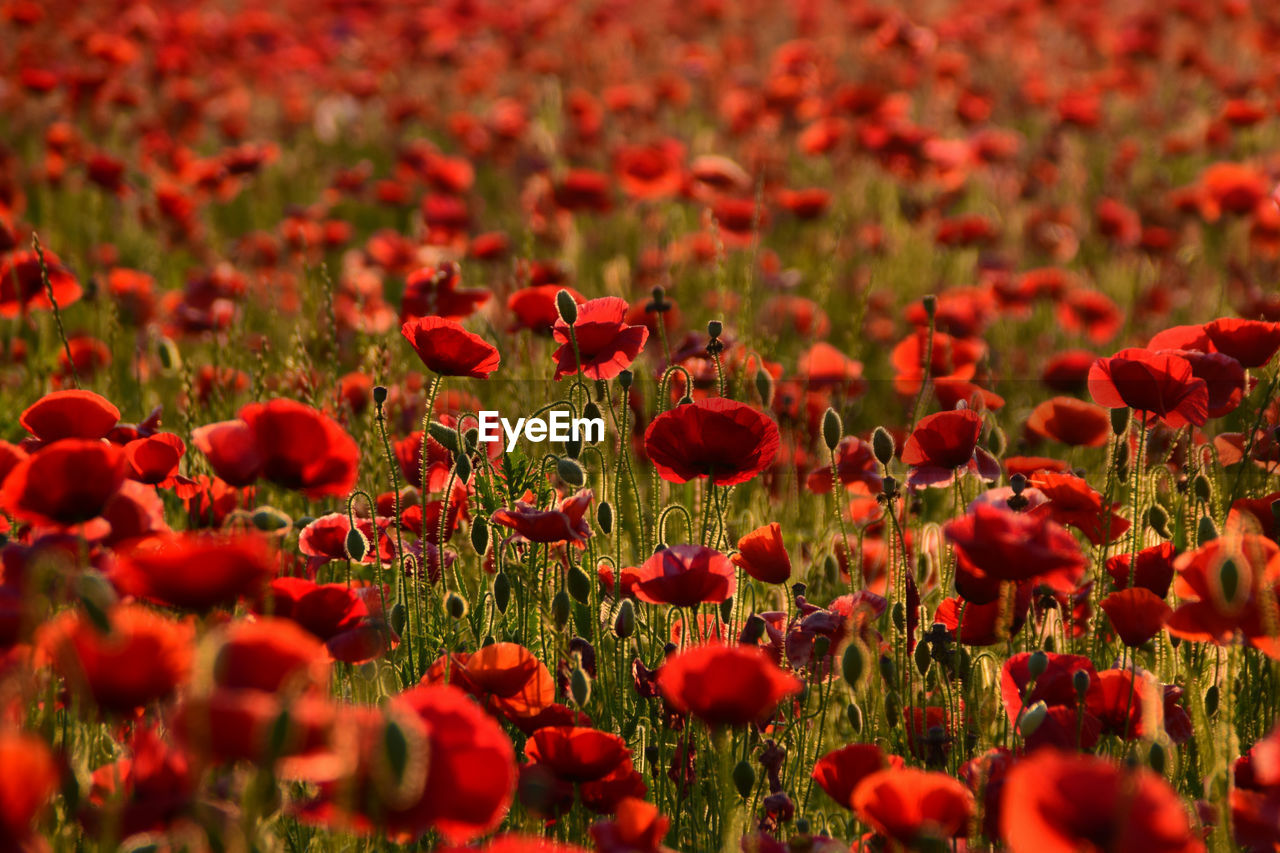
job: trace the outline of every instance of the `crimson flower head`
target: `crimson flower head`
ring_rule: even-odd
[[[487,709],[501,714],[514,721],[532,718],[553,705],[555,700],[555,682],[548,668],[527,649],[517,643],[499,642],[483,647],[474,653],[458,652],[439,659],[429,667],[422,680],[424,684],[448,683],[467,692]]]
[[[589,523],[585,514],[593,498],[593,491],[586,489],[562,500],[557,509],[540,511],[534,505],[518,501],[513,509],[500,509],[492,515],[493,522],[512,529],[521,537],[529,542],[551,544],[569,542],[581,548],[592,534]]]
[[[645,450],[661,477],[669,482],[682,483],[706,475],[713,484],[723,486],[740,484],[749,480],[771,465],[778,454],[781,442],[777,425],[768,416],[746,404],[723,398],[707,398],[666,411],[654,418],[645,432]]]
[[[787,581],[791,573],[791,561],[783,543],[780,524],[773,522],[750,532],[739,539],[737,544],[738,552],[732,559],[734,564],[740,567],[750,576],[765,583],[781,584]]]
[[[1100,606],[1107,615],[1125,646],[1135,647],[1143,644],[1159,633],[1172,614],[1172,610],[1165,601],[1144,587],[1137,586],[1113,592],[1101,601]]]
[[[458,376],[485,379],[499,367],[500,359],[497,349],[477,335],[465,329],[458,321],[434,316],[412,318],[402,326],[402,334],[428,369],[442,376]]]
[[[38,736],[7,730],[0,732],[0,808],[0,831],[12,850],[43,850],[42,840],[36,838],[32,825],[58,789],[59,776],[58,766],[47,744]]]
[[[1041,853],[1045,851],[1109,850],[1141,850],[1156,853],[1199,853],[1206,848],[1194,832],[1182,801],[1164,779],[1146,768],[1124,769],[1102,758],[1051,750],[1040,750],[1014,764],[1005,777],[1001,810],[1003,839],[1012,853]]]
[[[567,811],[574,803],[575,790],[584,807],[592,811],[604,814],[612,812],[620,800],[626,797],[642,797],[648,791],[643,779],[634,768],[629,748],[621,736],[586,726],[553,725],[537,729],[525,744],[525,756],[531,760],[522,770],[521,796],[527,807],[542,814],[553,815]]]
[[[0,317],[15,317],[33,310],[51,310],[52,306],[41,270],[39,257],[34,250],[25,250],[12,253],[0,261]],[[57,303],[62,310],[81,299],[83,290],[73,274],[54,253],[45,250],[43,254],[50,285]]]
[[[0,509],[17,519],[54,528],[78,528],[87,539],[100,539],[110,532],[110,522],[105,518],[111,501],[119,492],[126,478],[125,454],[118,448],[98,440],[66,439],[46,447],[20,460],[12,467],[0,488]]]
[[[947,774],[902,767],[882,770],[864,778],[853,793],[853,807],[856,814],[880,835],[908,849],[921,849],[926,843],[966,837],[974,811],[974,797],[962,783]]]
[[[203,611],[221,605],[233,604],[241,596],[254,598],[261,592],[276,568],[278,557],[262,535],[234,534],[175,533],[142,541],[122,554],[111,571],[111,581],[124,593],[186,610]]]
[[[986,451],[977,445],[983,422],[981,416],[971,409],[959,409],[932,414],[921,419],[903,446],[902,461],[913,468],[907,482],[913,486],[940,486],[950,484],[962,470],[971,471],[987,481],[997,480],[1000,475],[1000,464]]]
[[[1129,408],[1160,420],[1175,429],[1191,424],[1202,427],[1208,418],[1209,393],[1205,381],[1194,376],[1192,365],[1185,359],[1166,351],[1156,352],[1140,348],[1128,348],[1109,358],[1099,358],[1090,369],[1088,379],[1089,390],[1096,403],[1109,408]]]
[[[688,649],[667,660],[658,673],[658,687],[664,698],[680,711],[691,713],[711,727],[727,726],[732,727],[761,722],[772,716],[781,700],[798,692],[804,687],[799,680],[781,669],[771,661],[764,650],[752,647],[709,644]]]
[[[958,556],[957,589],[967,600],[979,604],[988,603],[998,597],[998,581],[1027,581],[1035,579],[1061,592],[1068,593],[1075,589],[1085,570],[1085,560],[1075,539],[1066,529],[1046,518],[1013,511],[988,504],[977,504],[966,515],[945,524],[944,535],[955,546]]]
[[[1108,412],[1099,406],[1072,397],[1058,396],[1044,402],[1035,408],[1026,423],[1027,432],[1038,438],[1048,439],[1072,446],[1100,447],[1110,439],[1110,420]]]
[[[811,777],[837,803],[848,810],[853,808],[852,797],[859,784],[867,777],[890,766],[890,761],[878,745],[854,743],[827,753],[816,762]],[[901,759],[895,756],[897,763],[901,765]]]
[[[481,288],[460,288],[461,272],[456,263],[446,262],[437,268],[428,266],[412,272],[407,278],[401,308],[401,320],[406,321],[414,317],[435,316],[451,320],[461,320],[470,316],[492,296],[491,291]]]
[[[119,410],[105,398],[91,391],[77,390],[61,390],[46,394],[25,410],[19,417],[19,423],[39,444],[46,444],[63,439],[71,438],[88,440],[104,438],[116,425],[120,416]]]
[[[556,361],[555,380],[576,373],[580,367],[576,356],[581,356],[581,370],[586,377],[597,380],[613,379],[631,364],[643,349],[649,333],[644,325],[627,325],[626,318],[629,307],[625,300],[617,297],[604,297],[586,301],[577,307],[577,317],[572,326],[572,334],[577,346],[576,355],[568,324],[560,317],[552,328],[553,337],[561,346],[552,354]]]
[[[192,436],[195,445],[208,459],[218,476],[230,486],[249,486],[261,477],[286,488],[298,490],[310,498],[347,495],[355,485],[359,452],[356,443],[338,423],[328,416],[297,401],[279,398],[263,403],[250,403],[240,410],[238,419],[211,424],[194,429]]]
[[[1204,330],[1216,350],[1234,359],[1246,368],[1256,368],[1266,366],[1280,347],[1280,323],[1232,318],[1220,318],[1204,325]]]
[[[623,585],[630,586],[641,601],[685,607],[693,607],[703,603],[720,603],[732,596],[736,588],[736,575],[730,559],[714,549],[698,545],[674,545],[658,551],[637,569],[624,570]]]

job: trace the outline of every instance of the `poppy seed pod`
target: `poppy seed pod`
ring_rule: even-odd
[[[381,406],[385,403],[388,396],[388,390],[385,386],[377,385],[372,389],[372,397],[376,405]]]
[[[830,451],[834,451],[839,444],[843,434],[843,425],[840,416],[834,409],[829,407],[825,412],[822,424],[822,434],[824,442]]]
[[[928,318],[933,319],[936,313],[937,303],[937,298],[935,294],[926,294],[922,299],[922,306]]]
[[[877,427],[872,435],[872,448],[877,461],[883,466],[887,466],[894,457],[896,448],[892,435],[883,427]]]
[[[1072,677],[1073,686],[1079,701],[1083,702],[1090,686],[1091,680],[1088,672],[1084,670],[1077,670]]]
[[[723,332],[723,326],[721,321],[717,320],[713,320],[708,322],[707,328],[708,336],[714,340],[719,338]]]
[[[572,294],[567,289],[560,289],[556,295],[556,304],[558,315],[566,324],[573,325],[576,321],[578,317],[578,306]]]

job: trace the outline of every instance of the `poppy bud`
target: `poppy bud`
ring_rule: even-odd
[[[822,424],[822,434],[824,442],[829,450],[834,451],[839,444],[843,434],[843,425],[840,416],[834,409],[829,407],[825,412]]]
[[[558,477],[570,486],[580,487],[585,484],[585,473],[581,465],[575,460],[568,457],[560,457],[557,461],[556,468]]]
[[[1115,408],[1110,410],[1110,419],[1112,430],[1114,435],[1118,436],[1126,434],[1129,429],[1132,414],[1129,408],[1125,407],[1123,408]]]
[[[457,432],[453,429],[435,421],[428,423],[428,432],[431,438],[436,441],[452,453],[459,453],[458,439]]]
[[[1028,661],[1028,673],[1032,679],[1037,679],[1047,671],[1049,661],[1047,655],[1042,651],[1036,651],[1030,657]]]
[[[346,535],[345,548],[349,559],[358,562],[362,561],[368,550],[368,543],[365,537],[358,527],[351,527]]]
[[[505,572],[499,572],[494,579],[493,589],[494,603],[500,613],[505,613],[510,602],[511,588],[510,581]]]
[[[872,435],[872,448],[875,456],[882,466],[887,466],[894,457],[896,448],[892,435],[883,427],[877,427]]]
[[[583,604],[587,603],[590,599],[591,583],[586,573],[579,567],[575,565],[570,567],[567,574],[566,583],[569,592],[573,599]]]
[[[568,593],[562,589],[553,597],[551,609],[554,623],[558,629],[563,629],[567,623],[570,615],[571,602]]]
[[[402,634],[404,630],[406,622],[406,608],[402,602],[398,602],[390,609],[389,622],[390,626],[394,633],[398,635]]]
[[[722,621],[728,623],[731,619],[734,605],[734,601],[732,595],[719,604],[720,615]]]
[[[732,777],[735,788],[739,794],[744,800],[750,796],[754,788],[756,779],[754,769],[750,763],[745,759],[738,762],[732,772]]]
[[[1091,680],[1087,672],[1083,670],[1077,670],[1072,677],[1073,685],[1079,701],[1083,702],[1090,686]]]
[[[305,515],[296,519],[294,523],[298,530],[302,530],[316,520],[313,516]]]
[[[1211,717],[1215,715],[1219,706],[1219,690],[1218,685],[1214,684],[1209,687],[1205,694],[1205,711],[1206,715]]]
[[[1024,738],[1032,736],[1045,720],[1047,716],[1048,708],[1044,701],[1038,701],[1023,712],[1019,722],[1018,726]]]
[[[861,733],[863,725],[863,715],[861,709],[856,703],[850,702],[846,707],[846,716],[855,734]]]
[[[472,465],[469,457],[464,453],[460,453],[456,455],[455,469],[456,475],[459,481],[465,483],[470,480],[472,471]]]
[[[707,330],[708,334],[711,339],[718,339],[721,335],[723,331],[723,327],[721,321],[717,320],[708,321]]]
[[[824,635],[819,635],[814,641],[812,657],[815,662],[825,659],[830,648],[830,638]]]
[[[799,835],[808,835],[811,830],[811,826],[808,820],[804,818],[798,818],[796,821],[796,830]]]
[[[892,620],[895,627],[900,633],[906,630],[906,610],[905,605],[901,602],[896,602],[892,609]]]
[[[1197,545],[1201,546],[1217,538],[1219,533],[1213,520],[1209,515],[1200,517],[1197,528]]]
[[[745,645],[755,645],[763,635],[766,626],[764,620],[759,615],[752,613],[747,619],[739,639],[740,644]]]
[[[634,374],[629,369],[625,369],[620,371],[617,378],[620,386],[622,387],[624,391],[630,388],[633,382]]]
[[[630,599],[623,599],[618,608],[614,621],[614,633],[620,639],[627,639],[634,633],[635,625],[635,616],[634,605]]]
[[[1122,443],[1117,447],[1114,459],[1114,463],[1118,469],[1127,469],[1131,458],[1130,445],[1127,443]]]
[[[1052,653],[1056,652],[1056,637],[1051,633],[1046,636],[1042,645],[1045,652]]]
[[[176,343],[168,337],[162,337],[159,341],[157,347],[157,356],[163,371],[175,372],[182,369],[182,360],[180,351]]]
[[[571,437],[563,443],[566,457],[576,460],[580,457],[582,446],[582,441],[581,437]]]
[[[772,375],[763,369],[758,369],[755,374],[754,380],[756,389],[763,406],[766,408],[770,407],[772,403],[774,390],[774,381]]]
[[[571,694],[576,705],[580,708],[585,706],[590,696],[590,684],[587,676],[581,668],[575,668],[571,676],[570,681]]]
[[[1146,514],[1146,522],[1148,526],[1163,538],[1167,539],[1171,537],[1167,527],[1169,517],[1167,511],[1159,504],[1153,504],[1148,510]]]
[[[932,659],[929,646],[922,642],[917,644],[914,653],[914,658],[917,669],[922,676],[926,675],[929,669]]]
[[[568,325],[572,325],[576,322],[578,315],[578,307],[572,295],[565,289],[560,289],[556,295],[556,304],[558,313],[561,319]]]
[[[451,592],[446,598],[445,605],[446,611],[451,618],[456,619],[461,619],[466,615],[467,609],[467,605],[466,601],[461,595],[456,592]]]
[[[1163,745],[1154,740],[1150,745],[1148,751],[1147,762],[1151,769],[1158,774],[1163,775],[1165,771],[1166,761],[1166,753]]]
[[[901,712],[901,699],[895,691],[891,691],[885,694],[885,714],[890,728],[896,728],[900,722]]]
[[[935,294],[926,294],[922,299],[922,305],[928,318],[932,319],[935,315],[936,312],[937,298]]]
[[[677,404],[679,406],[691,405],[694,402],[692,397],[687,394],[685,396],[681,397]]]
[[[607,501],[602,501],[597,508],[597,521],[603,533],[607,535],[611,534],[613,525],[613,510],[611,504]]]
[[[380,407],[385,403],[388,395],[388,390],[385,386],[377,385],[372,389],[372,396],[376,405]]]
[[[897,670],[896,665],[893,659],[887,656],[882,655],[879,659],[879,670],[883,679],[890,684],[896,683],[897,679]]]
[[[482,649],[496,644],[496,638],[491,634],[487,634],[483,639],[480,645]]]
[[[253,511],[252,522],[258,530],[269,533],[278,531],[289,527],[292,522],[289,516],[279,509],[269,506],[262,506]]]
[[[463,433],[463,443],[469,452],[475,452],[478,445],[479,430],[475,427],[471,427]]]
[[[477,516],[472,523],[470,533],[470,540],[473,548],[477,554],[482,555],[487,551],[489,540],[489,529],[487,519],[483,516]]]

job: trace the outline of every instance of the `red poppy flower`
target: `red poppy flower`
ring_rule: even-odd
[[[1159,633],[1172,614],[1172,610],[1165,601],[1149,590],[1139,586],[1114,592],[1101,601],[1100,607],[1106,613],[1118,635],[1126,646],[1136,647],[1143,644]]]
[[[1082,350],[1073,350],[1053,355],[1046,364],[1042,373],[1042,382],[1052,390],[1064,393],[1074,393],[1085,388],[1089,371],[1097,357],[1094,353]]]
[[[185,486],[194,482],[178,474],[178,467],[187,446],[180,437],[171,433],[156,433],[125,444],[125,457],[128,464],[130,479],[160,488],[172,488],[180,485]]]
[[[780,584],[784,583],[789,579],[791,572],[791,562],[782,540],[780,523],[774,522],[750,532],[739,539],[737,545],[738,551],[732,558],[733,563],[755,579],[765,583]]]
[[[635,770],[626,741],[618,735],[583,726],[556,726],[537,729],[526,743],[525,754],[531,763],[522,769],[522,799],[529,808],[542,814],[553,815],[566,811],[573,805],[575,791],[585,808],[600,813],[609,813],[624,796],[644,796],[648,788]],[[539,784],[529,784],[529,780],[537,780]]]
[[[402,328],[402,333],[427,368],[441,376],[461,376],[485,379],[499,367],[500,359],[497,349],[455,321],[436,317],[419,317],[407,321]]]
[[[977,445],[983,422],[982,417],[970,408],[936,413],[920,419],[904,445],[901,458],[904,463],[913,467],[907,482],[913,486],[939,486],[951,483],[962,469],[970,471],[987,481],[997,480],[1001,474],[999,464],[989,453]]]
[[[609,176],[593,170],[579,168],[569,170],[554,188],[554,198],[557,206],[569,212],[588,211],[606,213],[612,208],[612,202]]]
[[[1203,324],[1196,325],[1181,325],[1173,326],[1163,330],[1152,337],[1146,348],[1152,351],[1171,350],[1190,351],[1207,353],[1215,351],[1212,342]]]
[[[251,621],[235,620],[223,629],[214,664],[214,680],[218,687],[235,690],[250,689],[268,692],[297,691],[327,688],[331,661],[322,642],[294,622],[285,619],[265,617]]]
[[[58,791],[60,774],[50,749],[40,737],[20,732],[7,730],[0,733],[0,791],[0,828],[8,848],[15,851],[37,850],[44,846],[34,837],[33,824],[49,800]]]
[[[690,713],[712,727],[746,725],[763,721],[772,716],[781,700],[800,691],[802,683],[773,664],[762,649],[712,644],[688,649],[668,659],[658,673],[658,687],[663,697],[679,711]]]
[[[683,483],[700,476],[708,476],[713,484],[722,486],[737,485],[751,479],[773,463],[782,445],[777,425],[768,416],[748,405],[724,398],[708,398],[676,407],[655,417],[646,430],[644,439],[646,453],[662,478],[670,482]]]
[[[269,611],[273,616],[291,620],[325,643],[326,647],[334,658],[349,663],[362,663],[377,657],[386,651],[387,640],[394,646],[398,640],[386,625],[380,607],[379,592],[371,588],[349,587],[344,583],[318,584],[302,578],[282,577],[271,582],[268,595],[269,601],[256,609],[260,612]],[[374,600],[372,606],[366,598]]]
[[[613,168],[622,189],[625,193],[635,199],[650,200],[674,196],[684,183],[683,166],[684,150],[682,145],[674,140],[667,139],[655,144],[645,146],[633,145],[622,146],[615,154]]]
[[[853,809],[852,797],[859,784],[867,777],[890,766],[890,760],[896,760],[896,765],[901,766],[901,759],[896,756],[891,759],[886,757],[880,747],[874,744],[851,744],[824,754],[816,763],[811,777],[833,801],[847,809]]]
[[[591,826],[589,831],[600,853],[663,853],[661,843],[670,825],[670,819],[662,815],[656,806],[636,797],[626,797],[618,802],[614,818],[610,820],[599,821]]]
[[[877,494],[882,491],[882,480],[879,470],[879,464],[869,443],[854,436],[845,436],[838,444],[835,451],[836,476],[846,489],[854,490],[860,485],[866,487],[867,491]],[[812,470],[806,477],[806,488],[817,494],[828,494],[832,488],[832,474],[830,465],[823,465]]]
[[[90,440],[104,438],[119,421],[120,411],[104,397],[90,391],[76,390],[64,390],[49,393],[26,409],[19,417],[19,424],[31,434],[39,443],[44,444],[69,438]]]
[[[1158,734],[1164,727],[1163,715],[1164,701],[1161,688],[1150,675],[1139,670],[1135,679],[1132,669],[1106,669],[1098,674],[1098,689],[1089,696],[1087,702],[1089,712],[1098,718],[1102,732],[1130,741]],[[1144,590],[1136,591],[1149,594]]]
[[[1056,441],[1071,446],[1099,447],[1105,445],[1111,434],[1109,413],[1101,407],[1070,397],[1058,396],[1042,403],[1035,408],[1025,424],[1029,433],[1040,438]]]
[[[1096,670],[1091,660],[1083,656],[1048,653],[1046,670],[1033,680],[1030,671],[1031,653],[1023,652],[1008,658],[1002,668],[1001,693],[1010,724],[1020,724],[1023,711],[1039,702],[1044,702],[1049,712],[1036,730],[1025,737],[1029,748],[1051,745],[1089,749],[1096,743],[1101,731],[1101,722],[1087,709],[1089,701],[1096,701],[1101,689]],[[1081,698],[1076,689],[1075,674],[1083,671],[1089,679],[1084,701],[1085,710],[1081,711]]]
[[[1223,213],[1249,214],[1267,197],[1268,184],[1266,174],[1255,167],[1243,164],[1228,162],[1220,162],[1209,165],[1201,175],[1199,181],[1199,191],[1201,214],[1209,222],[1217,221]]]
[[[1230,413],[1238,407],[1245,393],[1246,375],[1244,367],[1234,358],[1222,352],[1204,353],[1194,351],[1172,350],[1167,352],[1185,360],[1191,365],[1193,377],[1205,381],[1208,391],[1207,418],[1218,418]]]
[[[312,499],[328,496],[345,497],[355,485],[359,452],[354,440],[330,417],[299,402],[279,397],[265,403],[251,403],[241,408],[238,420],[220,422],[196,428],[191,435],[195,445],[207,458],[219,477],[231,486],[248,486],[261,477],[288,489],[295,489]]]
[[[943,599],[934,614],[934,621],[943,624],[956,640],[966,645],[978,647],[994,645],[1016,636],[1025,622],[1033,592],[1031,584],[1022,583],[1017,585],[1012,595],[999,595],[992,601],[980,604],[972,603],[959,596]]]
[[[1145,768],[1123,769],[1099,757],[1044,750],[1022,759],[1009,770],[1003,786],[1002,837],[1012,853],[1072,853],[1084,849],[1109,850],[1141,850],[1156,853],[1196,853],[1205,849],[1202,841],[1194,834],[1183,802],[1163,778]]]
[[[1242,534],[1220,537],[1176,558],[1173,592],[1180,603],[1167,623],[1169,634],[1195,642],[1229,643],[1239,634],[1270,657],[1280,658],[1280,640],[1272,617],[1280,603],[1280,545],[1259,535]]]
[[[1258,368],[1267,365],[1280,347],[1280,323],[1230,318],[1220,318],[1204,325],[1204,330],[1216,350],[1234,359],[1247,369]]]
[[[945,536],[956,548],[962,569],[974,575],[975,580],[1027,581],[1033,578],[1057,590],[1069,592],[1075,588],[1084,572],[1084,558],[1073,536],[1055,522],[1033,515],[1018,513],[991,504],[976,504],[967,514],[944,525]],[[958,588],[967,599],[976,603],[986,603],[994,598],[976,595],[961,586],[957,578]]]
[[[298,537],[298,550],[308,558],[308,571],[313,575],[322,567],[330,562],[350,559],[347,549],[347,538],[351,529],[350,517],[344,512],[335,512],[318,517],[303,528]],[[369,565],[379,561],[386,563],[395,559],[395,542],[388,528],[395,523],[393,519],[381,517],[376,520],[378,546],[373,548],[375,521],[365,517],[356,517],[356,526],[363,537],[367,547],[364,555],[359,562]]]
[[[589,378],[599,380],[613,379],[631,364],[643,349],[649,333],[644,325],[627,325],[625,321],[629,306],[625,300],[617,297],[605,297],[586,301],[579,306],[577,317],[573,325],[573,336],[576,340],[577,353],[571,340],[569,325],[561,318],[557,319],[552,329],[554,339],[561,345],[553,354],[556,364],[555,379],[578,372],[580,355],[582,373]]]
[[[512,719],[526,719],[539,714],[555,703],[555,681],[546,666],[527,649],[517,644],[502,642],[484,646],[474,653],[459,652],[437,659],[423,676],[422,684],[449,683],[467,692],[486,707]]]
[[[103,517],[110,502],[125,482],[126,466],[123,452],[117,447],[95,440],[67,439],[46,447],[18,462],[10,471],[0,488],[0,508],[17,519],[57,528],[78,527],[85,537],[91,539],[101,538],[110,532],[110,525]]]
[[[933,379],[971,380],[975,377],[978,363],[986,353],[986,345],[980,340],[956,337],[940,332],[935,332],[929,357],[930,375]],[[918,393],[924,378],[925,349],[928,344],[928,329],[917,328],[914,333],[897,345],[891,353],[891,360],[896,372],[895,388],[900,395],[912,396]]]
[[[563,499],[557,509],[541,511],[532,505],[524,502],[517,502],[513,510],[500,509],[491,516],[494,522],[514,530],[518,536],[529,542],[551,544],[571,542],[577,547],[584,548],[586,540],[592,536],[589,520],[585,516],[594,495],[590,489],[583,489],[576,494]]]
[[[110,575],[112,581],[123,593],[153,600],[173,607],[197,611],[234,603],[240,597],[255,598],[276,571],[278,558],[263,536],[251,534],[220,534],[177,533],[143,541],[121,554]]]
[[[15,317],[33,310],[52,310],[52,305],[43,279],[38,254],[33,250],[25,250],[9,254],[0,259],[0,317]],[[80,300],[83,290],[72,273],[52,251],[44,250],[45,266],[54,297],[60,309],[64,310],[70,305]]]
[[[1109,358],[1099,358],[1090,369],[1088,382],[1091,395],[1097,404],[1110,408],[1130,408],[1161,420],[1169,426],[1176,429],[1191,424],[1202,426],[1208,418],[1208,390],[1204,380],[1195,377],[1189,361],[1166,352],[1158,353],[1130,347]]]
[[[1240,533],[1256,533],[1274,539],[1276,530],[1277,501],[1280,501],[1280,492],[1275,492],[1256,498],[1240,498],[1234,501],[1229,510],[1225,530]],[[0,460],[0,483],[4,480],[4,463]]]
[[[1075,527],[1085,534],[1088,539],[1096,545],[1112,542],[1130,528],[1130,522],[1114,513],[1119,504],[1114,504],[1109,508],[1104,507],[1101,495],[1093,489],[1081,478],[1068,474],[1041,472],[1031,477],[1031,483],[1047,500],[1030,510],[1029,515],[1049,518],[1058,523]]]
[[[967,837],[974,812],[973,796],[961,782],[945,774],[903,767],[881,770],[865,778],[857,787],[853,796],[853,808],[858,817],[891,842],[909,849],[917,849],[932,842],[943,847],[948,839]]]
[[[451,262],[446,262],[437,267],[426,267],[416,270],[407,277],[401,307],[400,320],[406,322],[414,318],[433,316],[451,320],[461,320],[470,316],[492,296],[491,291],[481,288],[459,288],[461,281],[461,272],[458,266]]]
[[[675,545],[663,549],[654,554],[638,568],[624,570],[624,585],[630,584],[637,598],[645,602],[683,607],[694,607],[702,603],[719,603],[731,597],[736,589],[736,573],[730,560],[717,550],[699,545]]]
[[[506,835],[496,838],[481,848],[450,848],[440,853],[589,853],[584,848],[536,836]]]
[[[1169,541],[1137,551],[1136,567],[1133,571],[1133,582],[1135,586],[1145,588],[1153,592],[1157,598],[1163,599],[1167,594],[1175,573],[1174,564],[1176,553],[1174,545]],[[1122,590],[1128,588],[1130,583],[1130,568],[1132,564],[1132,555],[1127,552],[1107,558],[1105,567],[1116,588]]]
[[[186,680],[191,670],[195,628],[190,622],[170,620],[141,605],[120,603],[106,613],[110,633],[103,633],[94,620],[75,610],[65,611],[37,631],[35,646],[75,692],[92,700],[97,707],[108,712],[129,713],[152,702],[167,698]]]

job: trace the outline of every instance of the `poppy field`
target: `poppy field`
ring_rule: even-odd
[[[1257,0],[652,0],[530,0],[0,0],[0,851],[794,853],[941,851],[1156,853],[1280,850],[1280,5]]]

